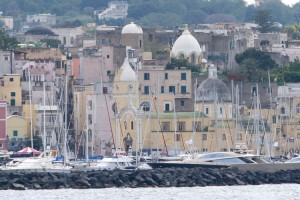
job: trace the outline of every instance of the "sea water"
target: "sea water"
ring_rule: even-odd
[[[7,190],[0,191],[0,199],[11,200],[31,200],[35,199],[40,200],[111,200],[192,200],[196,199],[203,200],[274,200],[287,200],[300,199],[300,185],[294,184],[283,184],[279,185],[267,185],[245,186],[222,186],[206,187],[162,188],[120,188],[98,189],[69,189],[47,190],[27,190],[23,191]]]

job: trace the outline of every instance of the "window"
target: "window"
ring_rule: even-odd
[[[242,134],[241,133],[237,133],[237,135],[236,136],[238,141],[241,141],[242,139]]]
[[[0,143],[0,148],[3,148],[3,143]]]
[[[223,108],[221,107],[219,107],[219,115],[223,115]]]
[[[103,87],[103,94],[107,94],[108,92],[108,87]]]
[[[151,42],[153,41],[153,34],[149,34],[148,41]]]
[[[14,80],[14,78],[10,78],[10,82],[13,82]]]
[[[184,106],[184,100],[181,100],[180,104],[181,102],[181,106]]]
[[[257,90],[256,86],[252,86],[251,92],[252,96],[256,96],[257,94]]]
[[[144,80],[150,80],[150,73],[144,73]]]
[[[185,122],[178,122],[177,125],[177,130],[180,131],[185,131]]]
[[[9,57],[8,56],[4,56],[4,60],[7,61],[9,60]]]
[[[181,94],[186,94],[187,93],[186,88],[186,86],[181,86]]]
[[[66,42],[66,37],[63,37],[63,43],[65,46]]]
[[[225,141],[226,139],[226,134],[224,132],[222,135],[222,140]]]
[[[124,121],[124,129],[127,130],[127,123],[128,122]]]
[[[92,101],[90,99],[88,102],[88,106],[89,110],[92,110]]]
[[[276,123],[276,115],[272,115],[272,123]]]
[[[73,44],[74,44],[74,37],[71,37],[71,39],[70,43]]]
[[[11,97],[15,97],[16,93],[15,95],[15,92],[11,92]]]
[[[13,130],[13,137],[18,137],[18,131],[17,130]]]
[[[191,62],[192,64],[196,64],[196,58],[195,54],[192,54],[191,57]]]
[[[162,131],[170,131],[170,122],[162,122]]]
[[[143,110],[144,111],[150,111],[150,105],[149,101],[145,101],[141,103],[140,106]]]
[[[210,110],[207,106],[205,109],[205,114],[208,115],[210,114]]]
[[[16,102],[15,104],[15,99],[11,99],[10,102],[10,106],[15,106]]]
[[[88,141],[92,141],[92,130],[90,129],[88,129]]]
[[[110,58],[109,54],[108,56],[107,54],[106,58]]]
[[[300,104],[297,104],[296,107],[296,113],[299,114],[300,112]]]
[[[194,125],[193,125],[196,132],[200,132],[201,130],[201,122],[199,121],[197,122],[193,122]]]
[[[171,93],[175,94],[175,86],[169,86],[169,93]]]
[[[181,73],[181,80],[186,80],[186,73]]]
[[[168,73],[165,73],[164,75],[164,79],[167,80],[168,80]]]
[[[142,45],[142,40],[140,40],[139,42],[139,46],[141,49]]]
[[[111,75],[111,71],[109,69],[107,72],[107,76],[110,76]]]
[[[175,137],[176,141],[180,141],[181,137],[181,135],[180,134],[176,134]]]
[[[300,138],[300,133],[298,133],[297,136],[297,138]]]
[[[205,141],[207,140],[207,134],[203,134],[202,136],[202,140]]]
[[[285,114],[285,107],[282,106],[280,109],[280,114]]]
[[[135,122],[131,121],[131,130],[135,129],[134,128],[134,123]]]
[[[161,86],[161,93],[164,93],[164,86]]]
[[[88,116],[88,124],[91,125],[92,123],[92,115],[90,113]]]
[[[149,94],[150,92],[150,86],[144,86],[144,94]]]
[[[164,111],[169,112],[170,110],[170,103],[164,103]]]

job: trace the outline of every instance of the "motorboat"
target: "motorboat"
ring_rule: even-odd
[[[213,153],[201,154],[197,155],[193,158],[187,159],[180,161],[161,162],[155,163],[149,163],[149,164],[152,168],[179,167],[186,167],[191,168],[195,167],[214,168],[221,168],[225,167],[225,168],[243,164],[258,164],[262,163],[266,164],[267,162],[265,160],[261,159],[261,156],[247,153],[227,152],[211,152]]]
[[[0,170],[5,171],[20,171],[24,170],[29,171],[33,170],[34,171],[38,171],[59,172],[69,172],[72,167],[64,165],[61,163],[57,163],[53,162],[54,158],[53,156],[56,155],[54,152],[43,152],[39,157],[35,157],[15,158],[11,160],[12,161],[6,163],[5,165],[1,166]]]
[[[89,167],[89,168],[103,170],[114,170],[118,169],[123,170],[132,170],[136,168],[136,167],[134,164],[134,160],[126,156],[119,157],[113,156],[108,156],[104,158],[98,162],[91,163],[91,164]]]

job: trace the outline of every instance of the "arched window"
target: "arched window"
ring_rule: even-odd
[[[285,114],[285,107],[282,106],[280,109],[280,114]]]
[[[150,105],[149,101],[145,101],[141,103],[140,106],[143,110],[143,111],[147,112],[145,111],[150,111]]]
[[[184,59],[185,58],[184,54],[180,54],[179,57],[179,59]]]
[[[88,124],[91,125],[92,123],[92,115],[90,113],[88,116]]]
[[[92,130],[90,128],[88,131],[88,141],[92,141]]]
[[[191,62],[192,64],[196,64],[196,56],[193,52],[193,54],[191,54]]]
[[[300,112],[300,103],[296,105],[296,113],[299,114]]]

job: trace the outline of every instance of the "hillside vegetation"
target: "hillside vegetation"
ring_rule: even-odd
[[[187,23],[191,25],[203,23],[226,22],[231,22],[235,21],[244,22],[252,22],[257,9],[252,5],[248,6],[243,0],[160,0],[128,0],[129,6],[128,17],[124,20],[115,20],[105,23],[118,25],[122,25],[131,21],[135,21],[144,26],[156,26],[173,27],[180,24]],[[13,16],[18,24],[29,14],[47,13],[56,14],[58,19],[58,24],[61,25],[76,21],[76,25],[85,24],[83,23],[96,21],[93,17],[93,11],[97,9],[103,9],[107,7],[109,0],[22,0],[0,0],[0,9],[6,15]],[[272,16],[274,21],[278,22],[284,25],[296,23],[300,23],[300,3],[290,7],[286,6],[279,0],[273,0],[264,4],[262,8],[269,10]]]

